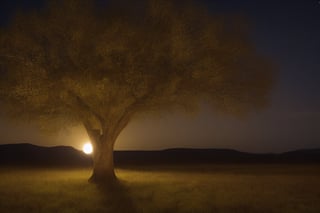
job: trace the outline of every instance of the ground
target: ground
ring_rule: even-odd
[[[98,187],[87,182],[91,169],[52,169],[0,168],[0,212],[4,213],[9,212],[102,212],[215,212],[241,212],[245,213],[256,212],[262,213],[283,212],[296,212],[313,213],[320,212],[320,165],[232,165],[227,164],[223,165],[163,166],[118,168],[116,172],[121,184],[114,187]]]

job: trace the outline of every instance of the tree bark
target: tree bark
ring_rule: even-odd
[[[89,182],[96,183],[105,183],[110,184],[115,183],[117,179],[114,171],[113,150],[113,143],[110,141],[98,141],[93,143],[94,150],[93,153],[93,172],[89,180]]]
[[[114,171],[114,161],[113,154],[114,144],[117,138],[120,133],[128,123],[130,119],[130,113],[125,113],[123,117],[122,115],[117,122],[114,128],[107,130],[103,122],[101,122],[101,126],[102,130],[96,129],[91,128],[91,126],[88,122],[84,122],[84,126],[87,131],[89,137],[93,146],[93,172],[90,178],[89,177],[89,182],[98,183],[108,184],[112,184],[117,183],[117,178]]]
[[[109,137],[106,137],[106,135],[101,135],[99,130],[87,128],[88,134],[90,138],[93,148],[93,157],[92,155],[93,163],[93,172],[90,178],[89,177],[89,182],[96,183],[102,183],[111,184],[116,182],[117,180],[114,170],[113,152],[114,142],[113,138]]]

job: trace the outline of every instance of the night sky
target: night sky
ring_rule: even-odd
[[[247,17],[251,24],[252,30],[252,37],[259,52],[272,60],[278,66],[278,72],[272,94],[272,99],[269,107],[261,111],[252,113],[246,118],[234,118],[227,115],[217,114],[206,106],[196,115],[191,117],[180,113],[173,114],[151,115],[141,116],[130,123],[120,136],[116,145],[115,149],[162,149],[176,147],[209,148],[228,148],[253,152],[280,152],[298,149],[320,147],[320,2],[315,0],[275,0],[263,1],[249,0],[245,1],[233,0],[226,1],[202,0],[205,5],[212,13],[233,14],[239,14]],[[28,142],[43,145],[71,145],[79,149],[87,139],[85,131],[80,127],[64,132],[48,135],[43,134],[30,124],[15,124],[3,115],[0,118],[0,143],[13,143]],[[2,0],[0,4],[0,21],[2,26],[6,24],[16,9],[31,9],[41,6],[41,0]]]

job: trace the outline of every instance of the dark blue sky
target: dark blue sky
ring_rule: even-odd
[[[247,151],[263,152],[284,151],[295,149],[320,147],[320,2],[315,0],[270,0],[266,1],[246,0],[202,0],[207,8],[213,13],[240,14],[246,16],[251,23],[253,37],[258,51],[271,59],[278,67],[279,71],[272,95],[272,101],[269,108],[241,120],[222,115],[217,115],[209,109],[204,108],[197,116],[191,118],[180,114],[163,115],[163,117],[141,118],[133,122],[126,128],[116,144],[117,149],[159,149],[171,147],[199,147],[232,148]],[[0,132],[4,137],[0,143],[30,141],[47,145],[60,144],[72,145],[79,147],[86,137],[82,129],[76,129],[68,133],[63,133],[49,138],[40,135],[36,129],[24,126],[19,127],[20,134],[12,134],[16,126],[4,118],[0,122]],[[17,8],[36,8],[44,1],[38,0],[2,0],[0,4],[0,20],[2,24],[6,23]]]

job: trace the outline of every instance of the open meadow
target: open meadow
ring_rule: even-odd
[[[0,213],[13,212],[120,212],[241,212],[245,213],[252,212],[266,213],[279,212],[293,212],[316,213],[320,212],[320,165],[265,165],[261,164],[253,165],[238,165],[219,165],[169,166],[119,168],[115,171],[122,183],[118,186],[108,187],[98,187],[86,181],[91,173],[90,169],[54,169],[0,168]]]

